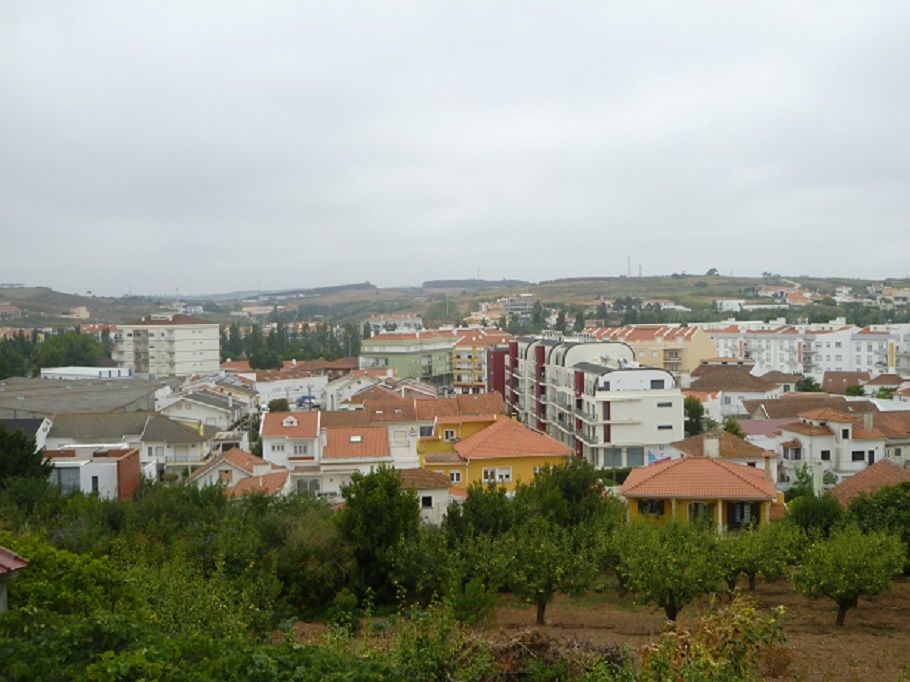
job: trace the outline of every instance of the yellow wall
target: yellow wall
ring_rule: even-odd
[[[437,425],[438,436],[419,438],[417,446],[417,451],[421,458],[421,466],[423,463],[423,453],[454,452],[454,443],[443,439],[443,432],[449,429],[454,430],[458,439],[463,440],[469,436],[491,425],[495,420],[491,418],[488,420],[467,422],[455,424],[445,424]]]
[[[680,522],[686,522],[689,518],[689,504],[707,503],[716,505],[720,504],[721,520],[726,526],[727,520],[726,500],[699,500],[677,499],[675,505],[675,517],[672,512],[673,506],[671,499],[665,499],[664,514],[660,516],[653,516],[640,513],[638,509],[638,499],[630,498],[628,501],[629,517],[631,521],[638,521],[647,520],[665,524],[673,519]],[[760,505],[760,516],[759,523],[765,523],[765,519],[769,518],[770,502],[764,500]],[[711,519],[714,525],[717,526],[717,507],[715,506]]]
[[[514,490],[519,482],[528,483],[534,476],[534,467],[562,465],[566,460],[566,456],[543,455],[545,456],[521,455],[522,456],[491,458],[482,458],[468,461],[467,469],[467,483],[483,483],[483,468],[511,467],[511,481],[499,483],[508,490]]]

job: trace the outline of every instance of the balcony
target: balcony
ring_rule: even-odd
[[[582,429],[576,429],[575,434],[577,438],[585,443],[590,446],[597,446],[600,444],[595,437],[588,434]]]

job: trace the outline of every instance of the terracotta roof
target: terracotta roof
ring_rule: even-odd
[[[504,404],[502,396],[499,392],[494,391],[492,392],[476,394],[464,394],[456,396],[459,414],[488,414],[493,413],[500,414],[504,414]]]
[[[870,380],[870,376],[869,372],[861,371],[826,371],[823,376],[822,385],[823,390],[829,393],[843,394],[847,387],[853,385],[864,384]]]
[[[782,426],[793,422],[793,417],[787,417],[775,419],[744,419],[739,422],[740,428],[746,436],[757,436],[774,437],[780,434],[780,430]]]
[[[853,418],[849,413],[829,408],[821,408],[819,409],[808,410],[799,413],[799,417],[815,421],[829,421],[837,423],[852,423]]]
[[[516,421],[502,417],[489,426],[454,444],[455,451],[462,457],[469,460],[487,458],[533,456],[572,456],[573,450],[545,434],[525,426]]]
[[[899,386],[907,380],[896,374],[882,374],[866,382],[866,385],[875,386]]]
[[[790,432],[799,433],[808,436],[816,436],[833,435],[833,431],[827,426],[818,426],[801,422],[796,422],[781,426],[781,430]]]
[[[874,408],[873,404],[866,400],[848,401],[842,396],[830,396],[826,394],[814,393],[787,393],[778,398],[743,400],[744,410],[751,415],[755,415],[759,410],[770,419],[795,418],[802,412],[815,409],[829,408],[841,411],[862,412],[869,411]]]
[[[312,439],[317,437],[320,424],[320,412],[316,411],[308,412],[269,412],[264,415],[261,432],[263,437],[274,437],[303,438]]]
[[[836,497],[843,507],[847,506],[852,499],[863,493],[872,494],[881,488],[906,482],[910,482],[910,472],[900,467],[889,460],[881,459],[874,464],[854,474],[831,489],[831,493]]]
[[[283,468],[264,459],[242,450],[240,448],[234,447],[227,451],[213,456],[202,466],[198,468],[190,475],[188,480],[192,481],[197,479],[223,462],[228,462],[249,475],[253,475],[256,466],[266,465],[275,470]]]
[[[430,452],[424,454],[424,460],[426,464],[447,464],[464,463],[465,460],[460,457],[456,452],[452,451],[446,452]]]
[[[365,412],[366,412],[371,423],[380,422],[410,422],[417,421],[416,412],[413,400],[368,400],[363,403]]]
[[[483,422],[487,421],[492,422],[496,420],[499,415],[494,414],[472,415],[450,415],[437,417],[435,421],[437,425],[461,424]]]
[[[414,469],[404,469],[398,470],[401,480],[401,488],[411,488],[419,490],[448,489],[451,485],[451,481],[447,475],[438,473],[420,468]]]
[[[156,319],[151,316],[146,316],[137,321],[133,321],[123,326],[160,326],[183,325],[210,324],[218,324],[207,320],[183,314],[174,314],[162,319]]]
[[[459,411],[457,399],[453,397],[447,398],[440,398],[433,400],[419,400],[415,402],[415,412],[417,420],[426,421],[445,416],[449,416],[458,415]]]
[[[751,375],[747,368],[718,366],[704,373],[690,385],[691,390],[702,391],[728,391],[762,393],[768,393],[778,388],[775,383]]]
[[[511,340],[512,335],[498,329],[471,329],[463,331],[461,337],[456,343],[456,347],[474,347],[494,345],[505,343]]]
[[[28,566],[29,561],[6,547],[0,546],[0,576],[11,574]]]
[[[910,436],[910,410],[882,412],[874,414],[874,427],[882,433],[885,437],[896,438]]]
[[[320,413],[320,423],[323,428],[338,427],[369,426],[369,414],[364,410],[340,410],[338,411],[324,411]]]
[[[233,496],[238,496],[257,493],[262,493],[270,495],[275,495],[281,491],[284,487],[290,473],[285,469],[258,476],[252,476],[239,480],[236,484],[225,490],[226,494]]]
[[[786,373],[778,371],[770,371],[760,376],[761,379],[775,383],[797,383],[803,379],[802,375]]]
[[[669,498],[735,500],[772,500],[776,498],[775,484],[766,480],[763,470],[714,458],[695,456],[657,462],[646,466],[633,468],[620,490],[621,495],[634,498]]]
[[[369,426],[365,427],[335,427],[326,429],[326,442],[322,453],[324,458],[355,458],[388,457],[390,453],[387,428]]]
[[[704,440],[709,434],[718,436],[719,441],[719,452],[721,457],[755,457],[760,458],[764,456],[765,450],[735,435],[720,429],[716,429],[709,432],[699,434],[670,444],[671,446],[690,455],[704,455]]]

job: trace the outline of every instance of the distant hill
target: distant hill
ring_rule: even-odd
[[[531,283],[526,281],[509,279],[495,280],[471,279],[450,279],[446,280],[433,280],[422,282],[422,288],[429,289],[477,289],[496,288],[520,286],[525,286]]]
[[[262,291],[252,290],[235,291],[223,293],[187,296],[183,296],[184,300],[205,301],[241,300],[247,298],[262,296],[279,297],[312,296],[317,296],[349,291],[374,291],[378,288],[371,283],[367,282],[310,288],[271,290]]]

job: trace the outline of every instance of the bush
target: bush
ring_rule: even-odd
[[[468,624],[475,624],[485,620],[492,614],[495,598],[495,593],[484,586],[483,581],[478,578],[473,578],[465,584],[460,584],[452,591],[451,600],[454,617],[460,622]]]
[[[828,492],[819,497],[812,494],[806,494],[796,498],[789,505],[789,520],[794,523],[807,533],[819,533],[824,536],[828,536],[833,528],[840,523],[843,517],[843,511],[837,499]]]
[[[346,588],[342,588],[334,597],[329,607],[326,615],[327,622],[337,627],[347,629],[353,632],[360,629],[362,612],[361,612],[356,595]]]

